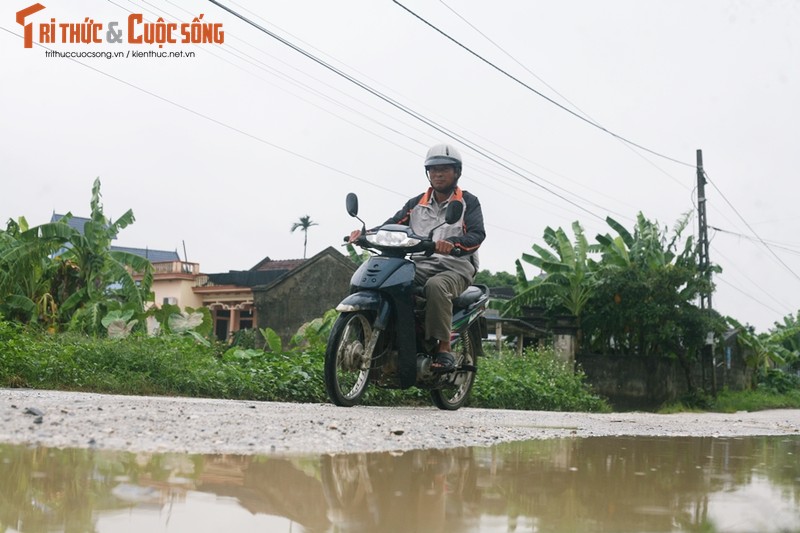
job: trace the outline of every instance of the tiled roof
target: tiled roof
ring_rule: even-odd
[[[288,272],[288,268],[283,270],[253,271],[231,271],[224,273],[220,273],[208,274],[209,281],[216,285],[234,285],[242,287],[251,287],[268,284],[276,280]]]
[[[90,218],[78,217],[73,216],[66,221],[67,225],[83,234],[85,224],[91,220]],[[57,214],[53,213],[50,222],[52,223],[60,221],[66,215]]]
[[[124,251],[148,259],[151,263],[177,261],[180,261],[180,257],[177,251],[170,251],[136,248],[116,246],[111,246],[111,251]]]
[[[516,295],[515,291],[513,287],[490,287],[490,297],[500,299],[511,299]]]
[[[286,271],[291,270],[303,264],[308,259],[297,259],[273,260],[268,257],[266,257],[249,270],[256,271],[262,271],[279,270]]]
[[[134,254],[147,259],[154,263],[157,262],[180,261],[180,257],[177,251],[171,251],[157,250],[146,248],[138,248],[115,246],[112,245],[110,249],[113,251],[122,251]],[[77,217],[73,216],[66,221],[69,226],[83,234],[85,224],[92,219],[81,217]],[[51,217],[51,223],[60,221],[66,215],[57,214],[53,213]]]

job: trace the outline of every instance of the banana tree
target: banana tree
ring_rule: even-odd
[[[58,273],[60,266],[52,261],[52,254],[63,245],[63,241],[58,239],[50,240],[39,239],[30,229],[25,218],[21,216],[17,221],[9,220],[6,229],[0,232],[0,310],[5,316],[25,322],[43,322],[50,327],[56,322],[58,303],[53,293],[52,280]]]
[[[727,321],[737,332],[737,343],[749,350],[745,358],[746,364],[754,370],[752,386],[754,386],[759,378],[766,374],[768,369],[785,365],[789,362],[798,358],[798,352],[784,346],[785,342],[800,335],[800,324],[796,323],[788,327],[780,327],[768,333],[756,334],[752,328],[744,326],[736,320],[730,317],[726,317]]]
[[[100,200],[100,180],[96,179],[92,187],[91,216],[81,232],[68,224],[71,213],[58,221],[29,228],[22,218],[19,223],[10,224],[0,237],[0,264],[3,274],[0,278],[0,293],[4,306],[28,317],[26,321],[35,320],[44,313],[56,313],[60,324],[70,323],[79,329],[96,333],[104,330],[101,319],[109,310],[131,309],[138,314],[143,312],[145,301],[149,298],[153,277],[152,266],[149,260],[127,252],[110,250],[111,243],[120,231],[135,220],[130,209],[114,222],[106,218]],[[139,283],[134,278],[134,272],[143,275]]]
[[[782,319],[782,322],[775,322],[774,327],[776,333],[780,333],[781,341],[782,346],[788,350],[793,355],[787,361],[790,368],[796,372],[800,367],[800,327],[800,311],[795,315],[789,314]]]
[[[678,247],[683,231],[688,225],[690,214],[686,213],[675,223],[671,239],[667,241],[665,234],[656,222],[646,219],[642,213],[638,213],[633,235],[621,224],[611,217],[607,217],[606,221],[610,227],[616,231],[617,236],[613,237],[609,234],[597,235],[596,239],[601,247],[603,265],[617,267],[636,267],[642,270],[655,270],[662,269],[673,263],[681,263],[693,258],[693,241],[690,236],[684,244],[683,248],[678,254]]]
[[[517,281],[517,295],[509,301],[504,310],[504,314],[519,313],[523,307],[547,300],[553,302],[556,308],[562,308],[575,317],[580,329],[580,318],[585,307],[594,292],[596,264],[588,255],[599,250],[598,246],[589,244],[579,222],[573,222],[572,227],[576,239],[572,244],[563,228],[555,229],[547,226],[542,237],[550,250],[536,243],[532,247],[536,254],[522,254],[522,261],[539,268],[543,273],[528,281],[521,260],[516,261]]]
[[[682,233],[688,225],[689,213],[685,214],[675,223],[671,237],[667,237],[668,231],[639,213],[632,232],[610,217],[605,220],[617,235],[606,234],[595,236],[602,253],[601,267],[598,271],[598,289],[592,307],[591,327],[595,348],[605,351],[613,346],[614,350],[642,355],[693,352],[697,330],[707,330],[712,324],[701,324],[703,316],[693,316],[699,311],[693,303],[700,293],[710,291],[709,280],[699,273],[692,237],[680,244]]]

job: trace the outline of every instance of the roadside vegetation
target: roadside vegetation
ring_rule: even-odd
[[[310,322],[286,348],[271,329],[241,331],[226,345],[213,340],[209,310],[151,305],[152,264],[144,258],[109,248],[112,240],[135,219],[130,210],[114,221],[104,215],[99,179],[92,187],[90,219],[80,232],[69,225],[71,214],[58,221],[31,227],[24,217],[7,221],[5,230],[0,229],[0,387],[26,387],[131,394],[146,394],[309,402],[326,402],[322,377],[324,347],[333,313]],[[545,228],[542,244],[536,244],[516,262],[516,274],[480,272],[476,281],[492,286],[513,284],[515,296],[508,302],[494,302],[505,316],[536,312],[551,326],[566,319],[576,330],[578,352],[643,358],[664,357],[676,360],[685,372],[689,395],[664,410],[753,410],[778,407],[800,407],[800,314],[787,316],[766,334],[698,306],[699,297],[713,293],[712,273],[720,270],[713,265],[701,270],[694,242],[682,238],[689,216],[677,221],[671,232],[640,214],[631,230],[608,217],[609,233],[588,239],[578,221],[572,223],[572,239],[563,228]],[[522,356],[493,352],[481,361],[470,405],[491,408],[597,411],[609,410],[609,405],[590,390],[584,374],[561,367],[548,351],[526,351]],[[691,370],[701,363],[710,335],[715,339],[734,334],[752,379],[744,392],[719,391],[715,396],[693,381]],[[370,405],[429,405],[427,391],[390,391],[371,388],[363,400]],[[315,223],[302,216],[295,229],[306,230]],[[157,334],[147,334],[145,323],[158,322]],[[347,247],[354,262],[366,258]],[[523,266],[536,268],[531,276]]]
[[[253,339],[243,338],[239,347],[216,342],[200,343],[194,336],[171,333],[154,336],[136,334],[121,338],[95,337],[68,333],[56,335],[0,320],[0,386],[137,395],[165,395],[294,402],[327,402],[323,381],[324,321],[315,322],[307,333],[296,338],[292,348],[273,351],[248,347]],[[609,407],[602,399],[592,394],[582,374],[573,372],[558,364],[549,352],[527,352],[521,357],[509,354],[484,358],[479,361],[479,377],[474,388],[470,405],[474,407],[532,410],[609,411]],[[427,392],[414,389],[403,391],[370,388],[363,402],[369,405],[431,405]],[[271,331],[265,331],[265,336],[272,337]]]
[[[693,237],[682,238],[689,221],[688,213],[676,222],[671,231],[639,213],[634,228],[628,229],[610,217],[605,220],[612,232],[596,235],[592,242],[577,221],[572,224],[573,238],[562,228],[545,228],[542,244],[533,244],[531,253],[524,253],[516,263],[515,297],[498,307],[505,316],[518,316],[534,312],[553,325],[565,319],[575,327],[578,353],[645,358],[659,357],[675,360],[683,371],[688,395],[668,409],[732,410],[769,408],[777,405],[797,407],[798,377],[800,370],[800,316],[787,315],[768,332],[759,334],[750,326],[699,305],[701,298],[712,294],[714,289],[712,273],[722,272],[718,266],[701,267]],[[718,344],[725,336],[733,336],[738,348],[742,351],[751,381],[744,392],[711,391],[695,381],[693,369],[708,364],[709,338]],[[769,384],[776,381],[786,384],[787,388],[776,389]],[[530,277],[524,266],[536,268]]]

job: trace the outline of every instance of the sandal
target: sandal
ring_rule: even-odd
[[[434,355],[433,360],[430,366],[432,372],[437,373],[448,373],[455,370],[455,359],[452,353],[446,352],[440,352]]]

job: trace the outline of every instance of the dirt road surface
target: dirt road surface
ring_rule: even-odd
[[[491,445],[503,442],[537,439],[607,436],[709,436],[800,435],[800,410],[776,410],[728,414],[712,413],[653,414],[640,412],[603,414],[500,410],[465,408],[455,412],[445,412],[432,407],[413,408],[369,407],[342,408],[327,404],[305,404],[165,397],[143,397],[19,389],[0,389],[0,443],[35,445],[60,448],[89,448],[153,452],[260,454],[294,455],[354,452],[367,452]]]

